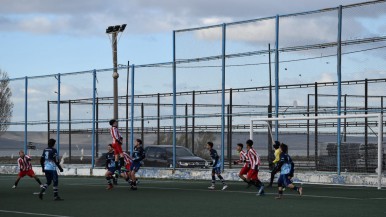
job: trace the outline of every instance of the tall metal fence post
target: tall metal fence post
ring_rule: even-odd
[[[50,102],[48,99],[47,104],[47,142],[50,138]]]
[[[337,90],[338,94],[337,103],[337,115],[340,116],[341,114],[341,63],[341,46],[342,26],[342,7],[340,4],[338,12],[338,28],[337,49],[337,77],[338,83]],[[340,117],[337,121],[337,174],[340,175],[341,171],[341,165],[340,159],[341,150],[340,152],[341,146],[341,120]]]
[[[60,103],[61,89],[61,77],[60,72],[57,76],[58,85],[57,96],[57,142],[57,147],[58,157],[60,153],[60,121],[60,109],[61,101]]]
[[[195,92],[193,89],[192,96],[192,133],[191,131],[192,137],[192,152],[195,153]]]
[[[25,102],[24,113],[25,111],[24,118],[24,149],[24,153],[28,154],[27,153],[28,135],[27,136],[28,132],[28,78],[26,75],[25,80],[25,97],[24,104]]]
[[[141,103],[141,138],[143,143],[145,143],[144,132],[144,126],[145,122],[144,118],[145,120],[144,107],[144,103]]]
[[[174,30],[173,33],[173,139],[172,137],[173,143],[173,171],[176,167],[176,114],[177,116],[176,111],[176,45],[175,36],[176,32]]]
[[[316,118],[314,122],[315,122],[314,139],[315,150],[314,155],[315,163],[315,167],[318,168],[318,121]],[[319,83],[315,82],[315,86],[314,101],[315,99],[314,104],[315,108],[314,109],[314,115],[315,117],[318,116],[318,84]]]
[[[276,21],[275,28],[276,26],[275,39],[275,117],[278,117],[279,115],[279,15],[276,15]],[[275,140],[278,141],[279,139],[279,129],[278,122],[276,119],[275,124]]]
[[[128,127],[129,117],[129,101],[128,103],[129,94],[128,96],[129,90],[129,79],[130,73],[129,71],[130,67],[130,63],[128,60],[127,67],[127,74],[126,91],[126,119],[125,123],[126,125],[125,136],[126,144],[125,142],[126,148],[125,146],[126,153],[128,150],[128,146],[129,142],[128,135],[128,131],[129,125]]]
[[[92,156],[91,167],[94,168],[95,162],[95,129],[96,105],[96,71],[94,68],[93,75],[93,92],[92,109]]]
[[[226,43],[225,41],[226,37],[226,26],[225,22],[222,26],[222,97],[221,116],[221,156],[222,168],[220,169],[224,170],[224,164],[225,142],[225,74],[226,76],[225,69],[225,59],[226,51],[225,47]]]
[[[160,95],[158,92],[157,97],[157,144],[160,144]]]
[[[311,121],[307,120],[307,160],[309,160],[310,154],[309,156],[310,152],[309,154],[310,148],[310,122]],[[310,115],[310,94],[308,94],[307,97],[307,117],[311,116]]]
[[[133,63],[132,67],[131,80],[131,112],[130,135],[130,152],[133,153],[134,143],[134,93],[135,89],[134,85],[135,71],[135,66]]]
[[[368,147],[369,149],[368,142],[368,119],[369,118],[365,117],[364,136],[365,154],[365,166],[366,172],[369,172],[368,161]],[[368,81],[366,77],[365,82],[365,91],[364,89],[365,97],[365,114],[368,114]]]
[[[185,107],[185,147],[189,148],[188,147],[188,105],[186,102]]]
[[[72,128],[71,124],[72,120],[71,122],[72,119],[71,114],[72,116],[71,111],[71,100],[68,101],[69,107],[68,105],[69,113],[69,121],[68,125],[69,129],[69,136],[68,134],[69,138],[68,136],[69,140],[69,163],[71,163],[72,157],[71,148],[72,150]]]

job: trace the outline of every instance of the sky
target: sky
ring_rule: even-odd
[[[105,32],[108,26],[127,24],[125,31],[119,35],[118,48],[118,64],[126,65],[128,61],[136,65],[169,62],[173,61],[173,30],[200,27],[316,10],[363,2],[363,0],[213,0],[83,0],[0,0],[0,69],[8,73],[9,78],[17,80],[10,83],[13,93],[14,111],[13,122],[22,122],[24,118],[24,108],[25,94],[24,81],[18,78],[113,68],[111,40]],[[327,57],[336,53],[336,47],[329,49],[322,49],[280,54],[281,84],[306,83],[336,81],[336,56]],[[306,45],[337,41],[337,12],[333,11],[314,15],[280,18],[280,47]],[[352,80],[368,78],[386,78],[385,48],[381,50],[376,47],[385,47],[384,42],[361,45],[345,48],[344,52],[355,52],[343,57],[343,80]],[[266,50],[268,43],[274,44],[275,19],[264,20],[264,21],[239,25],[227,26],[227,53],[236,53],[260,50]],[[386,24],[385,3],[381,7],[371,6],[360,11],[347,9],[344,15],[343,40],[349,40],[386,35]],[[267,55],[259,55],[237,59],[227,59],[227,79],[226,88],[252,87],[268,85]],[[177,91],[207,90],[221,89],[221,59],[183,65],[178,72]],[[221,28],[212,28],[204,30],[177,33],[177,59],[194,58],[221,54]],[[47,121],[46,102],[58,100],[56,78],[52,76],[44,79],[30,79],[28,85],[28,121]],[[136,69],[136,94],[172,92],[171,68],[156,68]],[[83,75],[62,77],[61,84],[61,100],[92,98],[92,76]],[[313,91],[301,89],[301,94],[287,90],[281,92],[281,105],[297,104],[304,107],[307,103],[307,95]],[[98,74],[97,97],[112,96],[112,83],[111,72]],[[234,95],[233,102],[238,104],[265,105],[267,100],[267,92],[254,95]],[[219,95],[197,98],[197,103],[222,103]],[[126,94],[126,75],[120,71],[119,96]],[[78,118],[89,118],[92,110],[88,107],[82,108],[76,107]],[[100,118],[111,119],[112,107],[102,109]],[[384,86],[370,90],[371,95],[384,95]],[[362,89],[352,89],[346,88],[345,93],[362,94]],[[191,103],[191,97],[179,97],[177,103]],[[68,116],[68,110],[62,107],[61,114],[63,118]],[[310,58],[312,60],[293,62],[292,59]],[[162,99],[164,103],[172,103],[172,97]],[[356,50],[375,49],[368,52],[355,53]],[[171,108],[165,108],[163,112],[168,116],[171,112]],[[53,105],[50,118],[55,119],[55,110]],[[337,102],[331,99],[328,106],[334,106]],[[118,113],[124,115],[126,111],[122,108]],[[155,108],[146,113],[151,116]]]
[[[120,36],[118,44],[118,63],[126,65],[128,61],[137,65],[172,61],[172,34],[173,30],[183,29],[238,21],[265,17],[320,9],[361,2],[365,0],[290,0],[236,0],[193,0],[113,0],[109,1],[101,0],[0,0],[0,69],[7,72],[10,78],[14,78],[99,69],[112,68],[112,55],[110,38],[105,33],[105,29],[111,25],[127,24],[127,28]]]

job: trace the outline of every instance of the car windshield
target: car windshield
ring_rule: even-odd
[[[176,147],[176,156],[182,156],[180,157],[187,156],[194,156],[188,149],[181,147]],[[172,156],[173,150],[173,148],[172,147],[169,147],[165,148],[167,152],[168,156]]]

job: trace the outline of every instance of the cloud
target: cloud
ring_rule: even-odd
[[[177,1],[173,0],[158,1],[154,0],[135,0],[131,1],[115,0],[107,2],[103,0],[83,1],[54,0],[50,1],[41,0],[27,1],[2,0],[0,24],[1,29],[5,29],[13,31],[20,31],[43,34],[65,34],[81,36],[98,34],[102,36],[106,27],[110,25],[128,23],[127,31],[133,34],[138,34],[171,31],[174,29],[178,29],[209,25],[272,16],[279,14],[286,14],[314,10],[329,7],[337,7],[338,3],[334,0],[312,1],[306,0],[290,1],[284,0],[260,1],[240,0],[236,2],[215,0],[210,1],[198,0],[194,1],[184,0]],[[382,13],[382,10],[372,10],[375,6],[369,6],[365,11],[353,14],[368,17],[375,17]],[[359,2],[363,0],[345,0],[338,2],[344,5]],[[348,12],[346,16],[351,16]]]

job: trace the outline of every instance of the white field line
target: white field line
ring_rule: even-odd
[[[27,215],[40,216],[44,216],[59,217],[70,217],[70,216],[54,215],[50,214],[38,213],[22,212],[18,211],[2,210],[0,210],[0,214],[1,212],[5,213],[9,213],[22,214]]]

